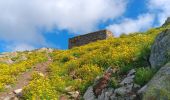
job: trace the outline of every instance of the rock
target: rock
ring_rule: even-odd
[[[8,96],[2,99],[3,100],[19,100],[17,97],[13,96]]]
[[[132,90],[133,89],[132,91],[135,93],[137,93],[137,91],[142,87],[139,85],[134,83],[133,86]]]
[[[135,84],[134,83],[133,88],[140,88],[141,86],[137,84]]]
[[[5,61],[7,64],[11,64],[15,62],[10,59],[9,59]]]
[[[109,88],[105,93],[105,100],[111,100],[109,99],[110,97],[111,96],[114,94],[114,89],[113,88]]]
[[[110,66],[105,73],[96,83],[95,85],[94,83],[93,90],[95,95],[97,98],[99,94],[100,96],[102,92],[109,84],[110,80],[112,76],[111,76],[113,72],[113,70]]]
[[[70,94],[72,98],[78,98],[78,97],[80,93],[77,91],[73,91],[75,92],[68,92],[68,94]]]
[[[133,70],[130,70],[127,76],[131,76],[135,74],[136,73],[135,69],[131,69]]]
[[[110,96],[110,100],[117,100],[117,98],[115,94],[113,94]]]
[[[27,60],[26,56],[22,55],[24,56],[21,56],[20,60]]]
[[[5,85],[6,90],[7,89],[11,89],[12,88],[11,85]]]
[[[167,64],[159,70],[156,74],[147,85],[148,86],[143,89],[145,92],[143,94],[143,99],[146,100],[152,99],[153,100],[170,100],[170,63]]]
[[[119,84],[123,86],[123,85],[127,85],[128,84],[133,83],[133,81],[135,77],[135,75],[133,75],[131,76],[127,77]]]
[[[115,93],[116,94],[121,96],[125,96],[130,93],[131,93],[133,85],[134,84],[132,84],[118,88],[114,91]]]
[[[22,91],[22,89],[18,89],[13,91],[16,95],[20,95]]]
[[[111,99],[111,95],[112,97],[114,93],[114,89],[113,88],[109,88],[104,90],[103,90],[101,94],[102,95],[99,95],[97,100],[110,100]]]
[[[90,86],[85,93],[83,97],[84,100],[95,100],[95,96],[93,90],[93,88],[94,87]]]
[[[48,51],[50,53],[52,53],[54,50],[51,48],[49,48]]]
[[[72,86],[69,86],[65,88],[65,91],[69,92],[72,91]]]
[[[97,100],[105,100],[105,91],[103,90],[101,94],[102,95],[99,95]],[[107,98],[107,100],[108,100],[108,99]]]
[[[157,36],[155,41],[151,49],[151,54],[149,60],[151,64],[151,67],[154,68],[159,68],[167,63],[168,60],[170,56],[170,29],[168,29],[164,31]]]
[[[43,47],[43,48],[38,49],[38,52],[43,52],[48,51],[48,48]]]
[[[166,25],[170,24],[170,18],[169,16],[163,25],[163,26],[167,26]]]
[[[37,74],[40,75],[42,77],[46,76],[42,73],[40,72]]]
[[[138,90],[137,94],[141,95],[142,94],[146,91],[147,87],[147,85],[143,86],[140,90]]]

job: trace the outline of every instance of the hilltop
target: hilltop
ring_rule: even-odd
[[[78,47],[75,47],[69,50],[42,49],[30,51],[8,53],[2,54],[0,58],[0,99],[5,100],[21,99],[26,100],[77,100],[81,99],[90,100],[118,100],[122,99],[131,100],[141,100],[139,99],[150,100],[148,99],[154,100],[158,98],[167,100],[170,99],[169,75],[170,71],[168,62],[170,57],[170,40],[169,42],[170,34],[170,25],[166,22],[163,26],[156,28],[152,28],[145,32],[140,32],[132,33],[128,35],[123,34],[119,38],[113,37],[106,40],[102,40]]]

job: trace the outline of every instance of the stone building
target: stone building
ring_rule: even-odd
[[[74,47],[81,46],[89,43],[94,42],[98,40],[103,40],[113,36],[112,32],[107,30],[103,30],[95,32],[94,32],[82,35],[74,37],[69,39],[69,49],[73,48]]]

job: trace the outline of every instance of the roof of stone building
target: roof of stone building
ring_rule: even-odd
[[[97,33],[105,31],[107,32],[111,32],[112,33],[110,30],[104,29],[105,30],[101,30],[97,31],[84,34],[80,35],[70,38],[68,39],[73,39],[77,37],[87,36],[88,35]]]

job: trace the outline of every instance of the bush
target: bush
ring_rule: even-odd
[[[153,76],[155,72],[155,70],[148,68],[141,68],[137,69],[137,70],[135,78],[135,83],[136,83],[142,86],[146,84]]]
[[[63,63],[68,62],[69,61],[69,57],[65,56],[61,59],[62,64]]]
[[[114,88],[120,87],[119,86],[119,84],[116,78],[114,77],[112,77],[109,85]]]
[[[37,79],[36,77],[36,80],[31,81],[29,85],[24,88],[23,93],[23,99],[28,100],[50,100],[55,98],[59,98],[56,92],[50,84],[49,80],[44,78],[41,78]]]

